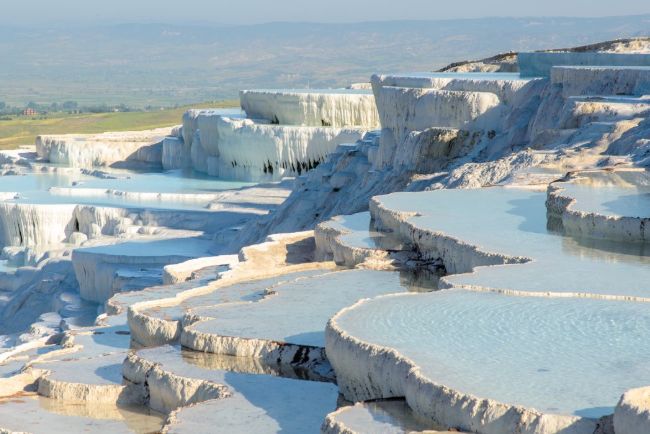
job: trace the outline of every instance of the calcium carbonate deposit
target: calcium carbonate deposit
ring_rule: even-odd
[[[39,136],[34,147],[0,153],[0,432],[273,433],[365,433],[457,432],[481,434],[644,434],[650,433],[650,249],[646,232],[650,219],[650,44],[644,38],[558,51],[512,54],[452,65],[443,72],[375,73],[366,85],[340,89],[241,90],[241,108],[188,110],[175,128],[105,134]]]

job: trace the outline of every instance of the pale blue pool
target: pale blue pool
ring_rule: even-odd
[[[111,169],[108,173],[117,179],[108,179],[91,176],[71,170],[58,173],[31,173],[19,176],[0,176],[0,192],[15,192],[17,196],[6,200],[13,203],[48,204],[75,204],[99,206],[186,210],[205,210],[206,205],[211,201],[211,196],[224,191],[243,188],[255,184],[232,181],[225,181],[179,170],[164,172],[137,172]],[[163,195],[158,197],[149,193],[159,193]],[[190,195],[203,195],[197,198]]]
[[[564,237],[548,231],[545,205],[546,193],[506,188],[490,188],[466,190],[442,190],[434,192],[408,193],[398,193],[380,197],[381,203],[390,209],[417,212],[421,215],[408,220],[418,227],[433,232],[440,232],[478,247],[481,251],[529,259],[529,263],[523,264],[480,268],[474,273],[450,276],[445,279],[456,285],[477,286],[490,289],[505,289],[529,292],[587,293],[601,295],[628,296],[650,298],[650,257],[643,255],[647,253],[636,244],[622,244]]]
[[[621,394],[627,389],[650,384],[650,346],[646,343],[650,328],[650,257],[638,245],[584,240],[561,236],[547,230],[545,192],[495,187],[473,190],[444,190],[416,193],[396,193],[378,198],[389,210],[419,213],[408,221],[420,230],[437,233],[477,247],[482,252],[527,258],[528,263],[480,267],[470,273],[447,276],[444,280],[456,288],[433,293],[397,295],[374,299],[343,315],[338,324],[349,333],[362,340],[394,348],[417,363],[432,380],[470,394],[534,408],[544,412],[596,417],[611,413]],[[639,297],[638,301],[620,301],[628,297]],[[445,260],[454,261],[454,253],[448,253]],[[490,291],[509,291],[519,296]]]
[[[618,171],[614,172],[589,172],[581,175],[572,182],[554,184],[563,188],[566,195],[573,198],[577,201],[571,206],[573,210],[595,213],[611,216],[646,217],[650,217],[650,175],[644,171]]]
[[[437,383],[483,398],[491,398],[506,403],[523,405],[548,413],[574,414],[586,417],[597,417],[611,413],[622,393],[631,388],[650,384],[650,346],[646,340],[650,330],[650,307],[644,303],[618,302],[583,299],[566,299],[515,297],[489,293],[473,293],[460,290],[450,290],[424,294],[400,295],[376,299],[342,315],[337,324],[353,336],[364,341],[393,348],[420,366],[423,374]]]

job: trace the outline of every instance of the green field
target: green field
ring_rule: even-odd
[[[45,116],[34,117],[12,116],[12,120],[0,120],[0,149],[14,149],[22,145],[34,145],[35,137],[42,134],[100,133],[110,131],[120,131],[143,130],[176,125],[180,124],[182,120],[182,115],[188,108],[209,108],[238,107],[238,101],[219,101],[221,102],[203,103],[178,108],[152,111],[91,114],[71,114],[57,113]]]

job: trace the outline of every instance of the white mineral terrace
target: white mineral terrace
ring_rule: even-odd
[[[596,66],[600,67],[604,66],[617,67],[650,67],[650,53],[636,53],[632,54],[622,53],[565,52],[523,52],[518,54],[518,62],[521,75],[527,77],[549,77],[553,67],[560,66]]]
[[[551,83],[556,84],[562,84],[564,96],[583,95],[645,95],[650,94],[650,65],[637,67],[627,66],[622,67],[606,66],[559,66],[551,68]]]
[[[226,179],[250,180],[255,181],[280,179],[284,176],[295,176],[313,168],[321,162],[342,143],[353,143],[358,140],[368,131],[378,127],[379,123],[374,97],[369,90],[326,89],[322,90],[250,90],[241,92],[240,99],[245,115],[228,110],[190,110],[183,116],[183,126],[177,137],[166,139],[162,146],[162,163],[164,168],[191,167],[200,172]]]
[[[74,250],[72,254],[72,260],[79,285],[80,294],[84,299],[99,302],[106,302],[113,294],[126,290],[141,289],[147,286],[153,286],[158,283],[162,283],[162,273],[156,273],[155,269],[161,269],[166,265],[184,262],[191,259],[205,256],[209,256],[212,244],[211,240],[200,237],[181,237],[175,238],[132,241],[97,247],[82,248]],[[136,282],[126,288],[123,280],[133,277],[137,280],[143,280],[147,274],[153,277],[153,282]],[[160,275],[160,281],[156,279]]]
[[[137,131],[88,135],[39,136],[36,140],[36,147],[39,157],[51,162],[74,167],[82,167],[86,168],[98,166],[109,166],[115,163],[132,162],[156,165],[160,166],[161,156],[161,143],[164,137],[171,133],[170,127],[147,131]]]
[[[372,83],[375,91],[384,86],[407,88],[427,88],[452,91],[481,92],[490,92],[495,94],[505,103],[515,102],[519,93],[538,79],[532,78],[523,78],[517,73],[437,73],[417,72],[415,73],[407,73],[376,75],[372,77]]]
[[[565,128],[569,129],[574,128],[581,128],[593,122],[614,122],[643,116],[650,111],[650,97],[622,96],[613,96],[579,97],[571,96],[565,105],[561,114],[560,125]],[[571,92],[575,94],[580,94],[577,92]]]
[[[636,246],[601,243],[564,237],[546,230],[545,194],[536,191],[497,187],[477,190],[448,190],[418,193],[400,193],[374,198],[371,209],[378,226],[433,258],[440,256],[449,272],[463,273],[442,278],[442,285],[448,289],[433,293],[390,295],[360,302],[338,313],[327,327],[327,354],[336,371],[339,385],[348,399],[371,399],[404,396],[418,415],[480,433],[512,432],[524,427],[531,432],[594,432],[595,418],[612,413],[621,395],[628,389],[649,384],[650,374],[643,338],[650,324],[646,303],[650,300],[645,284],[649,258],[640,255]],[[453,402],[465,402],[470,407],[458,406]]]
[[[219,133],[218,139],[211,139],[207,142],[201,141],[205,148],[217,148],[218,157],[214,162],[214,168],[208,159],[208,173],[226,178],[243,179],[256,179],[255,174],[259,178],[277,179],[283,175],[299,174],[312,168],[321,161],[341,143],[353,143],[362,138],[365,130],[357,128],[317,127],[307,127],[272,125],[248,119],[218,117],[216,120]]]
[[[345,127],[356,126],[370,128],[378,128],[379,120],[373,96],[371,90],[355,89],[330,89],[320,90],[316,89],[298,90],[247,90],[240,92],[240,99],[242,108],[250,118],[267,119],[279,124],[305,126],[322,126]]]
[[[371,88],[241,91],[241,108],[189,110],[178,127],[152,131],[38,137],[37,147],[0,152],[0,432],[316,433],[337,434],[437,432],[488,434],[646,434],[650,432],[650,259],[645,228],[650,217],[650,149],[649,54],[542,52],[519,55],[521,73],[398,73],[372,76]],[[515,64],[486,59],[471,67],[514,71]]]
[[[444,277],[444,281],[451,285],[537,295],[548,294],[563,296],[570,295],[650,301],[650,295],[644,282],[649,271],[650,258],[641,255],[640,247],[633,244],[612,245],[596,241],[563,237],[548,231],[544,192],[524,191],[517,189],[495,187],[477,190],[447,190],[431,193],[395,194],[374,198],[371,208],[374,217],[380,227],[393,228],[413,242],[407,228],[414,227],[429,235],[415,242],[432,255],[440,255],[449,273],[468,273]],[[400,217],[392,215],[391,209],[404,213],[420,213],[419,217],[408,218],[408,225],[395,227]],[[511,264],[510,265],[479,268],[470,274],[474,266]],[[497,228],[500,230],[488,230],[484,228]]]
[[[317,254],[321,259],[333,259],[336,263],[353,267],[368,260],[382,261],[388,259],[388,252],[404,250],[401,243],[382,232],[371,230],[371,218],[368,212],[345,216],[337,216],[326,222],[319,224],[315,231]]]
[[[266,279],[253,280],[218,288],[200,296],[186,298],[168,306],[160,305],[139,310],[136,318],[132,318],[130,325],[134,335],[134,339],[139,340],[145,344],[150,344],[152,331],[158,322],[161,335],[166,327],[174,332],[160,343],[172,342],[180,338],[181,326],[181,321],[186,313],[203,317],[219,309],[221,305],[240,302],[251,302],[260,300],[276,287],[282,284],[322,274],[327,270],[317,269],[284,274]],[[160,291],[156,291],[157,295],[165,295]]]
[[[204,432],[207,426],[217,427],[224,432],[253,432],[257,433],[286,432],[317,432],[325,416],[336,408],[338,392],[334,384],[301,380],[260,373],[238,372],[232,369],[219,369],[219,363],[213,363],[203,355],[171,347],[161,347],[154,349],[141,350],[129,357],[124,366],[125,376],[133,382],[140,384],[146,380],[151,406],[166,412],[190,404],[195,405],[173,412],[164,430],[168,432],[189,433]],[[243,357],[241,361],[234,360],[232,366],[247,364]]]
[[[650,177],[645,170],[622,169],[613,171],[595,171],[577,172],[564,182],[555,182],[549,187],[547,205],[549,214],[558,219],[560,225],[567,233],[579,236],[609,239],[614,241],[633,242],[645,242],[650,235],[646,233],[646,227],[650,221]]]
[[[188,314],[199,321],[186,326],[181,335],[181,343],[188,348],[221,354],[268,357],[288,347],[295,347],[298,354],[303,346],[307,357],[310,348],[322,348],[325,344],[323,331],[328,319],[338,310],[363,298],[384,294],[407,291],[400,283],[399,273],[363,270],[333,272],[301,278],[272,287],[263,298],[252,302],[234,303],[211,307],[194,308]]]

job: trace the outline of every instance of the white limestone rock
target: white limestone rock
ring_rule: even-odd
[[[73,404],[93,403],[100,404],[140,404],[145,400],[140,388],[130,384],[122,384],[121,365],[126,356],[126,352],[119,352],[114,354],[84,359],[55,361],[37,364],[38,368],[50,372],[38,380],[38,391],[39,395]]]
[[[201,141],[199,136],[199,132],[197,131],[191,145],[190,154],[191,167],[196,171],[204,173],[208,173],[209,169],[208,162],[208,158],[210,157],[206,151]]]
[[[650,387],[644,387],[630,390],[623,394],[615,410],[613,423],[616,434],[642,434],[650,431]]]
[[[346,127],[361,127],[373,129],[378,127],[379,121],[373,95],[370,91],[338,89],[321,90],[245,90],[240,92],[240,99],[242,108],[250,119],[265,119],[282,125]]]
[[[556,85],[561,85],[564,97],[572,96],[599,95],[607,96],[616,95],[650,95],[650,59],[646,67],[625,66],[621,67],[607,66],[556,66],[551,69],[551,82]]]
[[[535,411],[461,393],[433,381],[422,374],[418,366],[392,349],[373,345],[356,339],[337,326],[337,318],[347,312],[349,308],[341,311],[330,320],[326,330],[327,352],[339,378],[339,386],[346,397],[358,400],[405,396],[409,405],[417,414],[434,422],[439,421],[450,426],[462,427],[481,434],[502,434],[508,432],[519,432],[527,434],[565,433],[570,434],[594,434],[597,426],[595,421],[569,416],[546,415]]]
[[[188,261],[176,264],[171,264],[164,267],[163,272],[163,284],[168,285],[184,282],[193,278],[194,275],[201,270],[212,267],[231,267],[239,262],[238,255],[222,255],[220,256],[210,256],[193,259]]]
[[[82,244],[88,240],[88,236],[85,234],[78,232],[74,232],[69,236],[68,241],[68,243],[78,246]]]
[[[581,202],[585,197],[576,198],[567,188],[584,186],[592,191],[594,195],[598,195],[596,187],[608,188],[612,189],[618,187],[619,198],[626,195],[636,195],[641,198],[641,192],[636,189],[647,188],[648,177],[645,171],[636,169],[620,169],[607,171],[590,171],[571,173],[560,182],[553,183],[548,186],[546,205],[549,219],[553,227],[557,226],[568,234],[580,237],[599,238],[628,243],[643,242],[647,241],[650,237],[646,232],[646,227],[650,226],[650,214],[646,213],[642,214],[637,213],[638,209],[630,210],[628,215],[624,215],[625,210],[608,211],[604,206],[598,211],[590,209],[586,210],[581,208]]]
[[[184,262],[190,259],[208,254],[211,242],[195,238],[170,239],[130,242],[109,246],[86,248],[73,250],[72,260],[79,285],[80,295],[86,300],[101,302],[105,302],[114,294],[121,291],[118,270],[135,270],[159,268],[161,271],[157,280],[162,281],[162,268],[168,264]]]
[[[313,261],[313,232],[307,232],[273,236],[263,243],[246,247],[239,253],[238,262],[234,262],[231,255],[221,256],[228,270],[214,270],[218,276],[214,277],[209,266],[207,275],[202,272],[195,273],[192,280],[155,288],[151,288],[137,294],[128,295],[124,294],[114,296],[108,304],[111,309],[119,308],[120,300],[130,299],[128,311],[128,322],[134,341],[147,346],[161,345],[178,341],[182,330],[181,320],[187,307],[218,304],[237,299],[245,299],[249,296],[259,297],[259,279],[271,278],[283,280],[292,273],[310,270],[327,270],[333,267],[334,263],[305,263]],[[185,267],[192,266],[192,260],[178,266],[183,277]],[[237,286],[237,282],[256,280],[250,284]],[[166,268],[173,269],[173,265]]]
[[[377,102],[383,130],[389,129],[397,142],[401,142],[407,134],[413,131],[420,131],[433,127],[444,127],[460,129],[495,129],[503,113],[500,109],[500,101],[497,95],[487,92],[471,92],[416,88],[407,88],[387,86],[383,86],[377,90]]]
[[[518,62],[521,75],[525,77],[549,77],[553,67],[562,66],[608,66],[613,67],[626,66],[639,66],[650,67],[650,53],[629,53],[611,52],[607,53],[603,52],[586,52],[555,51],[551,52],[523,52],[518,54]]]
[[[145,385],[149,393],[149,406],[164,411],[172,410],[163,432],[211,432],[216,425],[225,432],[241,432],[270,433],[285,429],[290,432],[316,432],[326,414],[335,408],[337,395],[336,385],[329,383],[286,378],[264,372],[246,372],[245,368],[252,365],[244,358],[241,366],[236,360],[231,363],[234,370],[229,370],[230,364],[212,363],[210,358],[201,354],[167,346],[131,353],[124,364],[124,376],[132,382]]]
[[[223,117],[215,117],[219,132],[217,145],[218,153],[217,167],[213,169],[211,175],[244,180],[279,179],[283,176],[298,175],[313,168],[342,143],[353,143],[362,138],[366,130],[362,129],[319,127],[302,127],[264,124],[252,120]],[[201,141],[204,145],[214,149],[214,145],[207,145]]]
[[[54,245],[65,242],[71,233],[75,231],[74,211],[77,206],[64,204],[33,204],[0,202],[0,245],[7,246],[21,246]]]
[[[36,149],[39,157],[54,163],[63,164],[73,167],[90,168],[100,166],[108,166],[122,162],[141,163],[160,167],[162,158],[162,140],[170,134],[170,128],[160,128],[155,130],[97,134],[91,135],[38,136],[36,140]]]
[[[542,80],[533,78],[521,78],[517,73],[469,74],[443,73],[416,73],[414,74],[376,74],[372,76],[371,82],[375,93],[383,86],[396,87],[434,89],[452,91],[477,92],[486,92],[496,94],[502,103],[509,105],[516,105],[521,103],[521,99],[525,97],[531,87],[537,87]]]
[[[203,141],[206,152],[210,153],[209,144],[214,141],[210,139],[209,127],[211,123],[206,124],[200,119],[205,117],[207,118],[225,116],[231,116],[235,117],[241,114],[239,109],[191,109],[184,113],[183,117],[182,136],[183,147],[182,154],[182,160],[179,165],[182,167],[189,167],[191,163],[190,155],[193,142],[195,137],[200,137]],[[203,129],[203,133],[199,132]],[[208,134],[203,136],[200,134]]]
[[[391,257],[391,252],[401,251],[403,247],[400,242],[393,240],[385,234],[374,230],[369,213],[360,213],[348,216],[337,216],[330,220],[317,225],[315,230],[316,254],[318,259],[332,259],[338,264],[353,268],[361,264],[364,268],[379,269],[391,269],[394,263]]]
[[[343,306],[361,298],[385,293],[406,291],[399,278],[399,273],[367,270],[351,270],[303,276],[266,288],[261,298],[252,300],[211,306],[195,307],[187,312],[183,319],[183,328],[180,338],[182,346],[199,351],[243,357],[256,357],[268,361],[317,370],[327,361],[323,350],[324,338],[321,330],[329,317]]]
[[[640,117],[645,117],[650,111],[650,98],[622,97],[573,97],[568,99],[560,115],[560,119],[558,123],[563,129],[576,129],[586,127],[589,123],[604,122],[610,123]]]
[[[180,169],[184,167],[183,163],[185,156],[185,147],[182,138],[169,136],[163,139],[162,146],[162,166],[164,170]]]
[[[443,434],[451,431],[416,416],[403,399],[392,399],[388,400],[379,400],[371,402],[362,402],[340,408],[336,411],[328,414],[321,428],[321,434],[372,434],[380,432],[387,434]]]

